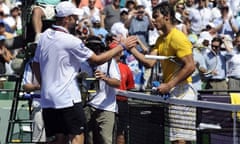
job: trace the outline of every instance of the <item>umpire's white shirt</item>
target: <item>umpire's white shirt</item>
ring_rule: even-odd
[[[79,89],[76,80],[76,76],[80,67],[80,63],[87,60],[94,53],[90,49],[86,48],[81,40],[68,33],[68,31],[62,27],[55,26],[55,31],[51,28],[47,29],[41,36],[38,44],[34,58],[34,62],[39,62],[40,66],[41,80],[41,104],[42,108],[64,108],[68,107],[73,106],[74,103],[81,102],[81,97]]]

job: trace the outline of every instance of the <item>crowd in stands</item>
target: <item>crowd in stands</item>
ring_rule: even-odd
[[[216,81],[224,80],[226,84],[229,77],[233,77],[240,78],[240,75],[236,75],[237,73],[232,74],[232,64],[233,58],[227,58],[226,54],[235,53],[238,47],[236,41],[240,25],[240,0],[168,0],[175,6],[176,16],[176,28],[180,30],[188,36],[193,45],[194,56],[196,60],[197,69],[193,78],[193,83],[197,90],[204,88],[222,89],[222,86],[209,86],[209,80]],[[82,0],[80,1],[72,1],[79,9],[79,19],[78,24],[73,31],[73,33],[84,41],[88,36],[93,35],[100,37],[104,43],[108,34],[113,34],[119,37],[125,37],[136,34],[141,42],[137,47],[140,52],[147,54],[156,41],[161,32],[156,30],[154,27],[152,16],[152,8],[164,0]],[[0,0],[0,34],[2,35],[7,39],[12,39],[13,37],[21,35],[23,27],[22,24],[21,14],[22,0]],[[43,26],[42,21],[44,19],[54,19],[54,6],[61,1],[60,0],[52,1],[36,0],[32,7],[32,21],[31,19],[35,34],[35,42],[37,42]],[[135,88],[138,90],[144,90],[149,86],[151,77],[152,74],[157,75],[151,69],[147,69],[132,56],[130,52],[124,51],[124,61],[130,68],[133,73],[135,82]],[[214,54],[216,62],[209,64],[207,52],[212,52],[212,40],[216,37],[221,39],[220,53],[223,53],[224,62],[218,57],[218,52]],[[3,63],[1,68],[2,74],[6,73],[9,74],[14,73],[11,64],[17,54],[16,50],[11,50],[11,61],[0,61]],[[230,47],[233,51],[226,51],[226,47]],[[204,74],[207,70],[212,70],[212,73]],[[228,89],[228,86],[224,86],[224,89]]]

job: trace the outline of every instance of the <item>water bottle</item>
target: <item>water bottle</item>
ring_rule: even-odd
[[[158,81],[153,81],[152,84],[152,90],[151,94],[155,95],[159,95],[159,91],[158,93],[157,88],[160,86],[160,82]]]

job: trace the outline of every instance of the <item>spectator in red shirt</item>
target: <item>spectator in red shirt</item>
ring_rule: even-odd
[[[125,140],[127,139],[127,133],[128,129],[129,117],[128,113],[129,111],[127,99],[126,97],[117,95],[118,112],[116,117],[117,127],[117,133],[116,144],[125,144]],[[121,62],[121,57],[123,54],[123,52],[119,52],[114,58],[118,64],[118,66],[120,71],[121,79],[121,83],[119,88],[117,89],[124,90],[129,90],[135,88],[135,84],[134,82],[133,75],[129,67],[125,64]],[[118,44],[118,43],[113,41],[109,45],[108,44],[109,48],[113,48],[117,46]],[[107,39],[109,40],[108,37]]]

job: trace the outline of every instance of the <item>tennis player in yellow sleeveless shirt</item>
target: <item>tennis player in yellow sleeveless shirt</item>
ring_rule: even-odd
[[[192,46],[190,42],[186,36],[180,31],[175,28],[175,12],[172,6],[167,2],[162,2],[153,8],[153,14],[154,24],[157,29],[162,32],[156,43],[154,48],[150,53],[150,55],[169,56],[176,57],[173,59],[161,60],[161,67],[163,74],[163,81],[157,89],[161,94],[170,93],[171,98],[181,99],[188,100],[197,100],[197,95],[195,91],[191,85],[191,75],[195,69],[195,66],[192,53]],[[172,144],[190,144],[194,141],[196,141],[195,120],[196,122],[196,109],[191,107],[174,105],[169,105],[169,122],[170,126],[169,133],[169,139]],[[147,59],[143,54],[138,52],[137,48],[131,48],[130,51],[133,55],[147,67],[153,67],[157,61],[156,59]]]

